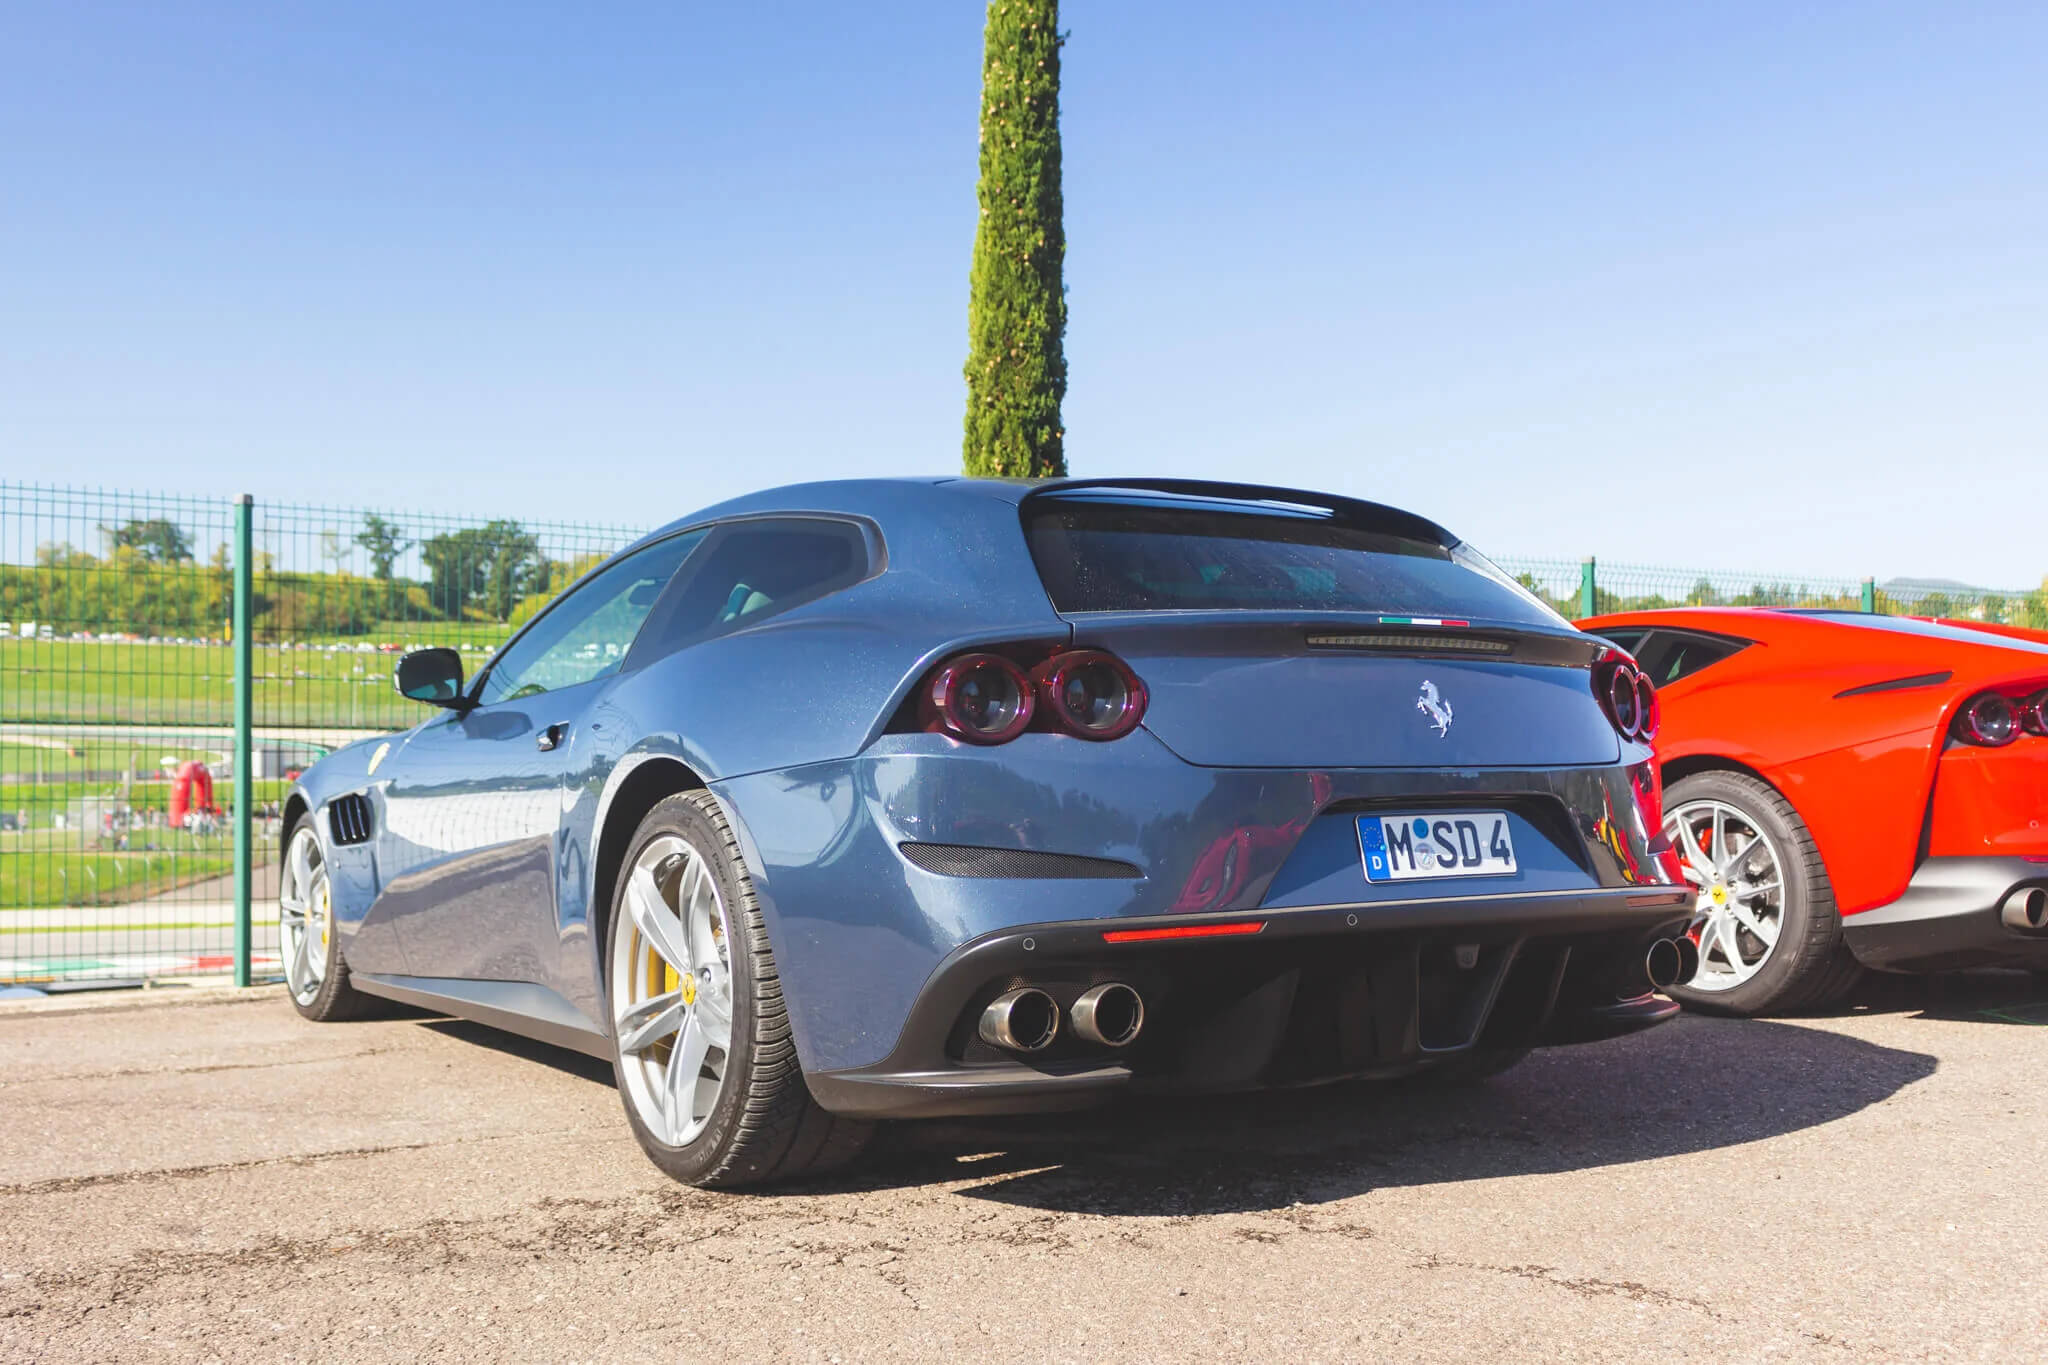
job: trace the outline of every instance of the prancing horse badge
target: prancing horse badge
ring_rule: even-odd
[[[1425,714],[1434,726],[1440,738],[1446,737],[1453,718],[1453,708],[1447,700],[1442,699],[1433,681],[1424,680],[1421,686],[1421,694],[1416,708]]]

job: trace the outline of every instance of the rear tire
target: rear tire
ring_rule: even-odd
[[[815,1104],[804,1081],[759,903],[730,825],[712,794],[701,789],[665,798],[641,822],[616,879],[607,940],[606,995],[613,1025],[615,1073],[630,1125],[648,1158],[673,1179],[703,1188],[731,1188],[817,1175],[852,1161],[867,1145],[873,1125],[834,1116]],[[675,1060],[678,1046],[693,1063],[688,1098],[679,1104],[659,1087],[661,1068]],[[654,946],[662,931],[643,933],[635,917],[659,916],[672,911],[682,936],[663,953]],[[672,1034],[648,1039],[654,1023],[636,1030],[631,1025],[663,1014],[672,993],[677,1023]],[[685,1047],[692,1017],[700,1019],[711,1041]],[[671,952],[696,966],[696,985],[668,959]],[[706,1106],[701,1095],[716,1071],[717,1094]]]
[[[1692,873],[1701,874],[1688,848],[1713,856],[1694,833],[1689,844],[1678,828],[1703,812],[1722,811],[1725,827],[1745,823],[1762,838],[1762,846],[1776,862],[1776,905],[1768,892],[1743,907],[1759,923],[1775,912],[1776,938],[1765,947],[1761,938],[1736,924],[1727,909],[1740,885],[1707,873],[1699,883],[1697,930],[1703,955],[1716,954],[1713,962],[1704,961],[1694,985],[1671,988],[1666,994],[1697,1011],[1745,1017],[1825,1008],[1843,998],[1864,973],[1846,945],[1827,871],[1809,832],[1793,806],[1769,784],[1741,772],[1713,771],[1681,779],[1665,793],[1666,825]],[[1717,990],[1699,986],[1716,963],[1726,967],[1728,950],[1715,944],[1721,933],[1732,931],[1739,941],[1732,951],[1750,966],[1749,950],[1762,947],[1765,955],[1746,978]],[[1747,862],[1749,844],[1738,845],[1738,861]]]

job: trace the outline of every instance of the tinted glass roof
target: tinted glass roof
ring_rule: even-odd
[[[2011,637],[1955,626],[1903,617],[1822,609],[1818,610],[1799,610],[1787,613],[1840,624],[1889,631],[1987,647],[2006,648],[2030,653],[2048,654],[2048,646]]]

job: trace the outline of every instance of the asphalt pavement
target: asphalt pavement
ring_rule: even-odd
[[[1637,1038],[1552,1052],[1460,1093],[1362,1087],[1132,1106],[1096,1116],[896,1129],[852,1176],[772,1194],[712,1194],[672,1185],[645,1162],[628,1133],[605,1065],[462,1023],[412,1016],[326,1027],[300,1022],[275,990],[0,1004],[0,1359],[13,1360],[1504,1360],[2022,1360],[2048,1355],[2048,992],[2019,976],[1885,981],[1831,1017],[1748,1023],[1689,1017]]]

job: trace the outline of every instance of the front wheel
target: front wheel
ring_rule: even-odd
[[[779,980],[753,885],[724,812],[708,792],[693,791],[666,798],[643,819],[618,876],[609,920],[607,985],[619,1088],[635,1137],[658,1167],[681,1182],[708,1187],[733,1187],[818,1173],[851,1160],[865,1146],[871,1126],[829,1115],[813,1102],[799,1067]]]
[[[324,848],[319,839],[313,816],[306,814],[297,818],[287,839],[284,861],[280,871],[280,951],[285,967],[286,982],[294,1007],[307,1019],[324,1022],[356,1018],[372,1011],[373,1001],[349,985],[349,973],[335,930],[331,890]]]
[[[1684,1004],[1704,1011],[1745,1016],[1823,1007],[1846,995],[1862,972],[1846,945],[1827,872],[1809,832],[1795,809],[1773,787],[1747,774],[1715,771],[1684,778],[1666,792],[1665,832],[1679,853],[1697,899],[1693,927],[1701,963],[1691,982],[1667,993]]]

